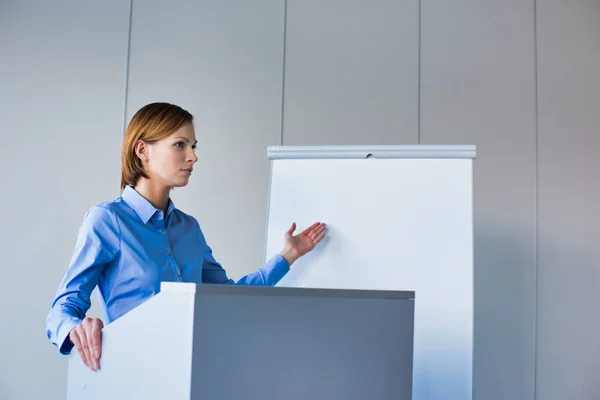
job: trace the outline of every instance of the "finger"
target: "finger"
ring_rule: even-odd
[[[311,239],[314,241],[320,237],[322,238],[325,234],[325,227],[324,225],[319,228],[319,229],[315,231],[315,233]]]
[[[94,341],[93,337],[95,333],[94,332],[94,325],[96,325],[92,322],[93,323],[88,323],[86,326],[87,349],[93,370],[96,371],[98,368],[98,363],[94,353]]]
[[[287,232],[288,233],[292,235],[296,228],[296,224],[294,221],[291,226]]]
[[[314,223],[303,231],[303,233],[308,234],[309,234],[316,228],[321,224],[318,222],[316,222]]]
[[[313,229],[313,231],[317,231],[321,230],[325,228],[325,224],[323,223],[318,223]]]
[[[325,236],[325,232],[324,232],[322,233],[318,236],[318,237],[313,240],[313,244],[316,246],[324,237]]]
[[[85,364],[88,368],[92,369],[92,367],[90,355],[87,349],[87,341],[85,333],[85,329],[81,325],[76,328],[76,332],[80,345],[80,351],[79,351]]]
[[[320,224],[319,226],[314,228],[309,234],[309,237],[313,240],[322,233],[325,229],[325,224]]]
[[[93,361],[90,353],[88,341],[87,334],[84,324],[82,324],[81,329],[78,330],[79,335],[83,352],[85,353],[85,356],[87,361],[86,365],[91,369],[93,370]]]
[[[100,367],[100,363],[99,361],[101,357],[101,337],[103,325],[99,319],[96,319],[93,324],[92,329],[92,354],[96,362],[96,368],[99,369]]]
[[[71,336],[70,334],[70,338],[78,352],[79,353],[82,360],[86,366],[89,366],[86,357],[86,355],[82,346],[80,337],[79,337],[77,328],[76,328]]]

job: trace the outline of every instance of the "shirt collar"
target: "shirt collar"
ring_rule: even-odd
[[[158,210],[146,199],[131,186],[127,185],[124,189],[121,196],[134,210],[138,215],[145,225]],[[174,204],[169,197],[169,202],[168,206],[166,219],[175,208]]]

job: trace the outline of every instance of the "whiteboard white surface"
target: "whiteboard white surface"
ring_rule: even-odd
[[[283,247],[283,234],[295,220],[298,233],[315,221],[327,223],[327,236],[313,251],[297,261],[278,286],[415,291],[415,319],[413,400],[472,399],[473,319],[473,249],[472,160],[468,158],[330,159],[310,159],[303,155],[302,159],[277,159],[272,162],[266,253],[268,259]]]

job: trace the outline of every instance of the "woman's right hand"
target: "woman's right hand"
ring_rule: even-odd
[[[104,326],[102,321],[97,318],[92,318],[86,317],[81,323],[70,331],[69,338],[76,348],[86,366],[88,366],[92,371],[96,371],[101,367],[99,362],[101,355],[101,331]]]

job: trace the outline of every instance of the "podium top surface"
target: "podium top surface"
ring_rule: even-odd
[[[161,292],[196,293],[201,294],[246,295],[271,296],[295,296],[324,297],[349,298],[363,298],[407,300],[415,300],[415,291],[376,290],[323,288],[281,287],[273,287],[251,286],[220,284],[200,284],[180,282],[161,282]]]

